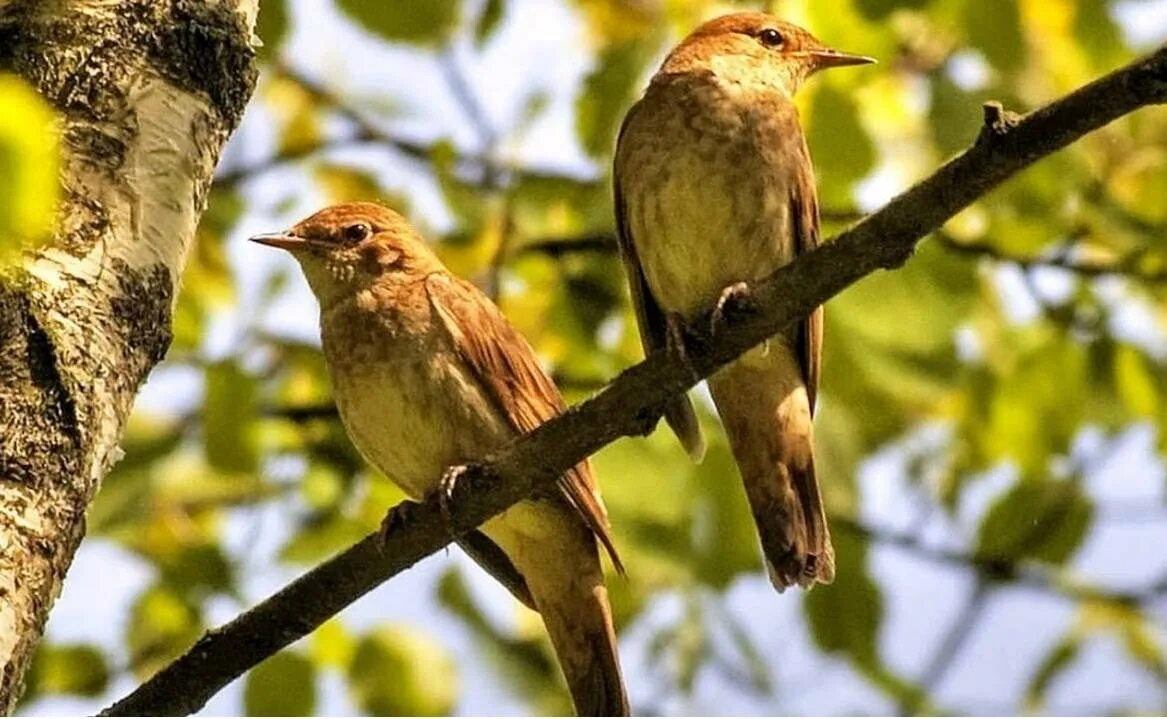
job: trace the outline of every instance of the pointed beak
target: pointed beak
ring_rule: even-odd
[[[808,51],[808,55],[814,59],[816,70],[838,67],[872,64],[878,62],[873,58],[866,56],[842,52],[827,48]]]
[[[250,237],[250,241],[260,244],[290,251],[294,251],[304,247],[308,244],[306,240],[289,232],[281,233],[269,233],[257,235]]]

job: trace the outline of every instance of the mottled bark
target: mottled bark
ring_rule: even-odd
[[[119,457],[118,441],[138,387],[167,350],[177,283],[221,148],[238,122],[255,83],[251,31],[258,0],[0,0],[0,71],[13,72],[28,80],[61,114],[62,202],[55,240],[27,259],[17,275],[0,281],[0,710],[10,712],[19,696],[25,670],[84,529],[85,511],[102,479]]]

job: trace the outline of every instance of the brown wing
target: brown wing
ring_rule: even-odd
[[[801,254],[818,247],[820,243],[819,216],[815,180],[804,138],[796,124],[793,130],[797,135],[796,139],[800,145],[804,161],[797,163],[799,174],[792,186],[790,201],[790,214],[796,254]],[[812,416],[815,409],[821,370],[821,359],[823,335],[823,307],[819,306],[804,320],[799,323],[796,330],[799,359],[803,370]]]
[[[556,386],[539,365],[529,344],[510,324],[496,307],[472,285],[450,275],[432,274],[426,278],[427,296],[432,307],[459,352],[499,411],[518,432],[528,432],[565,410],[565,404]],[[610,525],[589,464],[586,460],[568,471],[559,481],[558,485],[564,496],[604,545],[618,571],[623,575],[624,569],[610,535]],[[474,333],[463,332],[463,327],[474,327]]]
[[[634,241],[626,217],[626,209],[620,181],[621,148],[625,138],[625,132],[637,111],[638,105],[630,110],[623,123],[618,137],[613,182],[617,238],[628,277],[632,302],[635,312],[642,344],[647,355],[665,346],[667,329],[665,314],[651,293],[637,255]],[[704,455],[705,446],[700,427],[694,408],[687,394],[683,394],[665,406],[664,417],[691,458],[699,462]]]

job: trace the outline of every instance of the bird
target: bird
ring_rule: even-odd
[[[417,501],[441,490],[452,469],[466,466],[565,410],[560,391],[542,368],[532,348],[490,300],[472,284],[452,274],[402,215],[377,203],[349,203],[323,208],[288,231],[254,236],[252,241],[288,251],[298,262],[319,304],[322,345],[335,402],[347,433],[366,460],[398,484],[408,496]],[[624,570],[611,538],[609,519],[590,465],[586,460],[562,475],[553,489],[537,492],[458,540],[462,547],[543,619],[578,714],[591,716],[628,715],[629,705],[619,663],[616,636],[596,540],[603,544],[620,574]]]
[[[717,17],[699,26],[668,54],[641,98],[627,112],[617,140],[613,171],[616,229],[644,351],[684,349],[683,327],[707,311],[724,318],[723,311],[743,305],[753,284],[820,243],[815,175],[793,97],[809,76],[822,69],[875,62],[873,58],[832,50],[804,29],[766,13],[744,12]],[[834,581],[834,555],[815,470],[812,421],[821,373],[823,317],[821,306],[793,327],[741,356],[708,378],[709,389],[727,435],[754,518],[769,578],[778,592],[795,585],[805,588]],[[695,410],[686,394],[665,405],[664,417],[695,462],[706,450]]]

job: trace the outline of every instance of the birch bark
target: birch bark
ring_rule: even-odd
[[[0,71],[20,74],[59,111],[63,162],[60,180],[63,198],[55,240],[26,260],[16,277],[0,282],[0,710],[10,714],[21,692],[22,677],[85,528],[85,512],[104,475],[120,457],[119,439],[138,387],[169,347],[171,314],[179,278],[221,148],[240,119],[256,79],[251,35],[259,0],[0,0]]]

